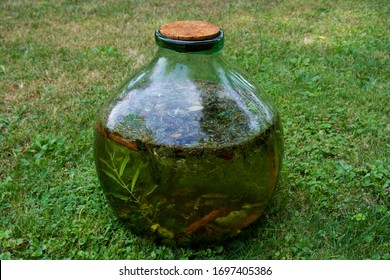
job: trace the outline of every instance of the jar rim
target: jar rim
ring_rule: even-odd
[[[211,53],[219,52],[223,47],[224,37],[224,33],[220,27],[219,33],[217,36],[210,39],[198,40],[185,40],[173,39],[165,36],[160,32],[160,28],[155,31],[155,36],[156,44],[160,47],[173,50],[180,52],[213,52]]]

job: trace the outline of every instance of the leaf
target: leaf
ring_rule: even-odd
[[[100,158],[100,162],[101,161],[108,167],[112,170],[114,170],[110,164],[106,161],[104,159]]]
[[[202,195],[199,197],[203,199],[209,198],[214,199],[219,199],[226,198],[227,196],[227,195],[219,193],[207,193]]]
[[[140,164],[136,171],[136,172],[133,177],[131,187],[130,189],[132,193],[133,192],[135,185],[141,170],[142,166],[142,164]]]
[[[243,209],[247,209],[256,208],[254,207],[258,208],[266,206],[265,203],[262,203],[250,204],[247,203],[243,205],[242,207]]]
[[[107,153],[110,157],[112,160],[113,156],[113,155],[110,151],[110,147],[107,142],[106,144],[105,142],[105,149]]]
[[[197,111],[199,111],[203,109],[203,106],[201,105],[195,105],[188,108],[188,110],[192,112]]]
[[[301,63],[305,66],[308,66],[310,63],[310,58],[306,58],[302,60],[304,61]]]
[[[122,200],[127,201],[131,198],[117,193],[109,192],[107,193],[113,196]]]
[[[148,196],[149,195],[154,192],[154,190],[159,186],[157,185],[153,186],[150,190],[148,190],[144,193],[144,197]]]
[[[119,174],[120,178],[123,174],[126,166],[130,160],[130,156],[126,156],[123,160],[120,167]]]
[[[117,178],[117,176],[108,171],[103,169],[103,171],[106,175],[110,177],[114,180],[121,186],[127,188],[127,185],[126,187],[122,181],[121,183],[121,180]]]

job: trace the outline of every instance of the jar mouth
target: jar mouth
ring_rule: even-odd
[[[179,52],[199,52],[216,53],[222,50],[224,42],[224,34],[221,28],[217,36],[210,39],[200,40],[182,40],[169,38],[161,34],[160,29],[156,29],[155,36],[156,44],[160,47],[173,50]]]

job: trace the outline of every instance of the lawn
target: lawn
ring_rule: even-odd
[[[264,0],[260,1],[195,1],[191,3],[180,1],[115,1],[69,0],[51,1],[1,0],[0,8],[0,259],[390,259],[390,193],[390,140],[390,94],[389,89],[390,57],[390,5],[386,0],[308,1],[299,0],[283,1]],[[162,246],[132,234],[115,218],[98,183],[92,155],[93,131],[97,110],[111,92],[132,72],[151,60],[157,49],[154,40],[154,31],[163,23],[186,19],[203,19],[220,25],[226,33],[223,55],[255,78],[275,101],[283,122],[285,138],[285,153],[282,170],[276,192],[267,211],[256,225],[234,241],[213,247],[186,248]]]

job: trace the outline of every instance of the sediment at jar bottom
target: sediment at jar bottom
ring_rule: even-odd
[[[139,141],[130,141],[110,132],[99,123],[95,132],[95,160],[100,182],[106,196],[112,208],[118,217],[135,232],[171,244],[187,245],[197,243],[215,243],[238,234],[261,216],[269,202],[278,177],[281,143],[277,124],[273,125],[263,133],[243,143],[238,143],[217,148],[195,148],[187,149],[180,147],[161,145]]]

